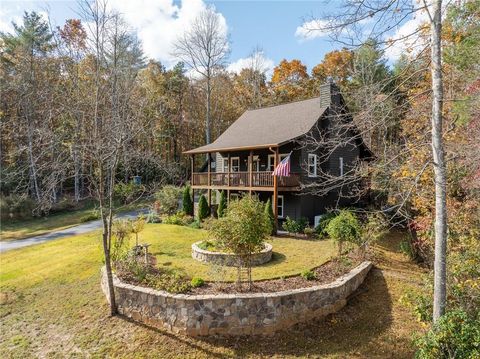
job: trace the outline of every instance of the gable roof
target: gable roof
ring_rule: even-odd
[[[328,107],[329,106],[321,106],[320,97],[316,98],[252,110],[248,110],[241,115],[231,126],[212,143],[184,152],[189,154],[238,150],[243,150],[251,148],[264,148],[272,146],[277,146],[290,141],[309,132]]]

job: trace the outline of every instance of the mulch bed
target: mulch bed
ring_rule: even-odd
[[[331,283],[339,277],[346,274],[361,263],[364,259],[359,256],[356,252],[353,251],[348,254],[338,258],[333,259],[312,270],[315,274],[315,279],[311,280],[307,280],[299,275],[276,279],[254,281],[250,290],[247,283],[243,283],[240,289],[235,282],[207,282],[202,287],[192,288],[185,294],[196,295],[221,294],[250,293],[266,293],[304,288]],[[117,274],[123,281],[134,285],[145,286],[145,283],[138,282],[132,274],[117,267]],[[156,267],[156,257],[149,255],[149,268],[148,272],[151,274],[160,274],[161,270]],[[139,260],[144,259],[139,256]]]
[[[354,253],[351,253],[340,258],[335,258],[316,268],[312,271],[315,273],[316,279],[312,280],[307,280],[299,275],[278,279],[274,279],[258,281],[253,282],[252,288],[249,291],[247,283],[243,283],[242,288],[238,288],[236,283],[228,282],[207,282],[203,287],[193,288],[186,294],[204,295],[225,293],[223,294],[248,293],[265,293],[311,287],[332,282],[339,277],[346,274],[361,263],[364,260]]]

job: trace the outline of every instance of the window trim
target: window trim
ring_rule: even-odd
[[[238,157],[230,157],[230,170],[232,173],[239,172],[240,172],[240,157],[236,156]],[[233,170],[233,161],[236,160],[238,161],[238,170],[236,171]]]
[[[222,157],[222,168],[221,168],[223,173],[229,172],[228,171],[229,166],[228,161],[228,157]],[[226,163],[226,167],[225,165]]]
[[[267,171],[271,171],[273,172],[275,168],[274,167],[274,154],[268,154],[267,163]],[[280,162],[290,154],[287,153],[283,153],[279,154],[279,160]]]
[[[318,162],[318,158],[317,154],[311,153],[309,153],[307,159],[307,169],[308,177],[313,178],[317,177],[318,176],[317,169]],[[311,169],[312,164],[314,166],[314,170],[312,174]],[[313,164],[310,163],[310,159],[313,158],[314,160]]]
[[[278,218],[284,219],[284,208],[285,202],[284,195],[277,195],[277,208]],[[281,205],[280,207],[280,202],[279,200],[281,197]],[[281,207],[281,216],[279,210]]]

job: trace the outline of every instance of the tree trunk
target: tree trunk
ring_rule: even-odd
[[[210,119],[211,99],[211,79],[209,74],[207,77],[207,97],[206,118],[205,128],[206,140],[206,144],[209,144],[211,140],[210,125]]]
[[[433,321],[435,322],[445,313],[446,299],[446,266],[447,232],[446,191],[446,168],[444,156],[444,148],[442,134],[443,88],[442,71],[441,37],[442,29],[441,7],[442,1],[436,0],[433,5],[431,28],[431,57],[432,63],[431,67],[433,96],[432,107],[432,145],[434,172],[435,188],[435,248],[434,271],[434,291],[433,314]]]

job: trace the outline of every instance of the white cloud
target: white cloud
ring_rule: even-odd
[[[17,24],[22,24],[22,18],[24,9],[17,3],[12,2],[3,3],[0,7],[0,31],[3,32],[12,33],[14,30],[12,23],[13,22]],[[44,13],[42,16],[46,18]]]
[[[274,66],[274,61],[266,56],[263,52],[258,52],[255,56],[250,56],[245,58],[241,58],[233,62],[227,66],[227,71],[239,74],[243,68],[251,68],[257,66],[260,72],[264,72],[268,75],[272,73]]]
[[[188,29],[193,20],[207,7],[203,0],[183,0],[177,5],[171,0],[118,0],[111,2],[111,7],[121,13],[122,13],[127,23],[135,29],[143,45],[143,50],[148,57],[154,58],[159,60],[167,66],[172,65],[175,61],[171,54],[173,44],[180,35],[187,29]],[[218,14],[223,30],[227,33],[227,26],[225,18],[220,14]]]
[[[403,54],[405,54],[407,49],[413,52],[417,51],[425,45],[424,41],[415,33],[427,20],[428,18],[427,12],[422,11],[415,13],[412,18],[397,28],[394,33],[387,39],[391,41],[391,45],[387,45],[385,52],[385,56],[389,61],[393,62],[399,58]]]
[[[328,35],[328,31],[326,31],[326,27],[328,26],[328,22],[323,20],[310,20],[312,21],[305,22],[295,30],[295,36],[301,40],[299,41],[303,41],[312,40],[318,38],[324,37]]]

